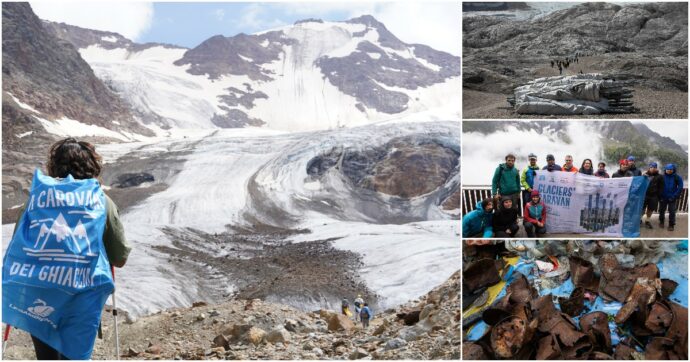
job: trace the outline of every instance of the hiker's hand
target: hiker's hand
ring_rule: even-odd
[[[506,229],[505,231],[507,234],[511,234],[510,229]]]

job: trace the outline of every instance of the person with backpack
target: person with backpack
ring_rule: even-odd
[[[529,164],[523,170],[520,177],[521,183],[523,189],[522,193],[522,197],[523,203],[527,203],[530,197],[536,173],[540,168],[537,164],[537,157],[533,152],[528,155]]]
[[[349,302],[347,298],[343,298],[341,302],[341,311],[343,315],[350,317],[352,314],[350,311],[349,306]]]
[[[477,203],[476,209],[466,214],[462,219],[462,227],[463,237],[467,238],[472,237],[479,237],[490,238],[493,234],[492,224],[493,210],[493,204],[491,199],[487,198]]]
[[[355,321],[356,321],[360,319],[359,316],[361,310],[364,303],[364,302],[361,295],[357,295],[357,297],[354,301],[355,311]]]
[[[495,238],[510,238],[515,237],[519,229],[517,222],[518,214],[518,210],[512,207],[512,200],[508,198],[504,198],[501,203],[498,210],[494,213],[492,221],[492,227],[495,233]]]
[[[103,191],[98,179],[102,169],[102,159],[92,144],[72,138],[67,138],[57,142],[50,148],[46,176],[39,169],[35,171],[27,202],[15,227],[14,234],[3,259],[2,294],[2,322],[30,333],[38,360],[90,359],[105,302],[115,287],[109,266],[124,267],[131,249],[126,240],[116,205]]]
[[[495,170],[492,180],[492,195],[498,199],[510,198],[513,202],[513,207],[515,208],[519,207],[520,189],[520,178],[519,171],[514,165],[516,157],[512,154],[508,154],[505,158],[506,162],[499,165]]]
[[[649,184],[647,189],[643,206],[643,211],[642,215],[646,215],[644,224],[649,229],[653,229],[650,219],[653,212],[657,211],[658,205],[663,193],[664,187],[664,177],[658,171],[656,162],[651,162],[648,169],[644,174],[649,180]]]
[[[677,200],[683,189],[683,181],[681,176],[676,173],[676,166],[672,163],[665,165],[664,184],[659,205],[659,227],[664,228],[665,214],[667,207],[669,212],[669,223],[668,230],[673,232],[676,221],[676,214]]]
[[[546,220],[546,206],[541,200],[539,192],[537,190],[533,190],[531,194],[531,201],[526,204],[523,213],[523,225],[528,236],[530,238],[538,237],[542,237],[546,232],[546,228],[545,224]]]
[[[364,303],[362,308],[360,312],[360,317],[362,324],[362,326],[365,330],[369,325],[370,320],[373,318],[373,314],[367,303]]]

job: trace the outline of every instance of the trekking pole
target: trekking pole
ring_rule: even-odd
[[[6,350],[8,342],[11,326],[8,324],[7,324],[3,335],[2,354],[2,358],[4,361],[4,353]]]
[[[119,360],[120,355],[119,350],[119,337],[117,319],[117,313],[115,293],[115,289],[114,288],[112,295],[112,301],[113,307],[112,305],[113,310],[114,322],[115,342],[115,346],[116,360]],[[113,279],[113,283],[115,284],[115,273],[114,268],[111,264],[111,271]]]

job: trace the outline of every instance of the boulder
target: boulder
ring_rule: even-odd
[[[321,309],[320,311],[319,309],[319,314],[320,318],[321,318],[328,321],[333,315],[337,315],[338,313],[332,310],[327,310]]]
[[[283,325],[286,330],[293,333],[297,332],[297,329],[299,325],[298,322],[292,319],[286,319]]]
[[[349,357],[350,360],[354,360],[361,359],[365,357],[368,357],[369,355],[368,351],[365,350],[361,348],[358,348],[350,354]]]
[[[229,345],[229,340],[222,334],[218,334],[213,340],[212,348],[213,347],[223,347],[227,349]]]
[[[290,332],[283,327],[281,327],[283,326],[272,329],[266,336],[266,341],[270,343],[279,343],[277,342],[284,343],[290,341],[291,337]]]
[[[328,322],[328,331],[343,331],[349,333],[354,330],[354,325],[352,321],[344,315],[336,314],[331,316]]]
[[[426,319],[436,308],[435,304],[428,304],[426,305],[425,305],[421,312],[419,316],[419,319],[422,320]]]
[[[148,348],[144,351],[147,353],[155,355],[160,355],[162,349],[160,345],[156,345],[150,344]]]
[[[391,350],[400,348],[408,344],[407,343],[404,339],[398,338],[394,338],[392,339],[387,341],[384,347],[385,350]]]

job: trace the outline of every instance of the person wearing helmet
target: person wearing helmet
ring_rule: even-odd
[[[541,200],[539,192],[537,190],[533,190],[530,195],[532,200],[526,204],[523,213],[523,225],[527,234],[531,238],[538,237],[542,237],[546,232],[546,228],[545,224],[546,220],[546,206]]]
[[[358,294],[356,299],[354,300],[355,320],[356,321],[360,320],[360,311],[364,304],[363,298],[362,298],[361,294]]]
[[[645,226],[649,229],[653,229],[650,219],[653,212],[657,211],[658,205],[662,195],[664,187],[664,177],[658,171],[656,162],[651,162],[648,169],[644,174],[649,180],[649,185],[646,192],[643,208],[643,215],[645,215]]]
[[[541,168],[537,165],[537,157],[533,152],[528,155],[529,164],[522,170],[521,175],[521,184],[523,188],[522,195],[522,199],[525,204],[529,201],[534,181],[536,175],[536,171]]]
[[[641,176],[642,174],[641,170],[637,169],[635,163],[635,157],[631,155],[627,157],[628,165],[628,169],[633,175],[634,176]]]
[[[664,227],[665,215],[666,210],[668,207],[669,215],[669,222],[668,231],[674,231],[677,201],[683,189],[683,182],[682,177],[677,174],[675,164],[670,163],[665,166],[664,185],[659,204],[659,226]]]
[[[629,170],[628,161],[625,159],[621,159],[619,162],[619,170],[612,174],[611,178],[631,177],[633,176],[632,172]]]

